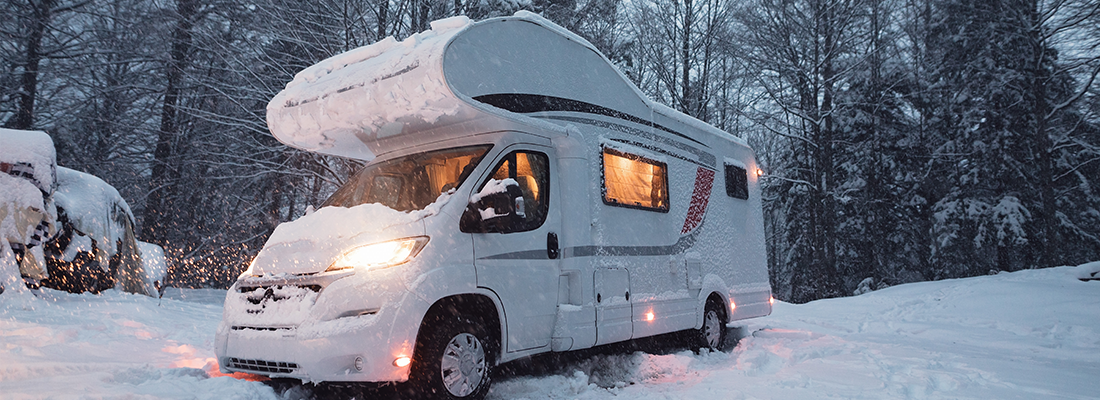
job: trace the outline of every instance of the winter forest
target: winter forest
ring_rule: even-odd
[[[242,272],[276,226],[319,204],[362,163],[299,151],[280,144],[268,133],[265,105],[299,71],[330,56],[392,36],[400,39],[429,28],[429,21],[461,14],[477,20],[531,9],[588,39],[650,97],[749,141],[764,167],[764,201],[771,282],[777,298],[799,303],[906,283],[1080,263],[1100,259],[1100,24],[1100,2],[1091,0],[328,0],[2,0],[0,17],[0,126],[47,131],[54,139],[60,165],[96,175],[117,187],[136,213],[139,239],[164,246],[170,262],[170,285],[225,287]]]

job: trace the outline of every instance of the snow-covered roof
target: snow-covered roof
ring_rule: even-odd
[[[54,179],[54,168],[56,164],[56,156],[54,146],[51,137],[43,131],[35,131],[17,130],[0,128],[0,163],[12,164],[23,163],[30,164],[33,168],[34,185],[47,193],[51,191]]]
[[[456,117],[464,107],[448,88],[442,73],[442,51],[448,40],[471,24],[465,16],[431,22],[431,30],[413,35],[400,42],[390,38],[334,56],[300,72],[268,105],[268,124],[275,137],[287,145],[309,151],[368,160],[373,159],[377,151],[366,144],[378,139],[399,134],[404,130],[403,124],[435,124],[444,116]]]
[[[686,115],[651,101],[589,42],[537,14],[521,11],[510,17],[495,18],[475,23],[462,16],[432,22],[430,31],[419,33],[399,42],[391,38],[340,54],[301,71],[268,105],[268,124],[274,136],[285,144],[308,151],[368,160],[387,151],[440,139],[419,134],[442,126],[484,119],[471,130],[498,128],[492,121],[523,119],[520,115],[539,112],[569,112],[599,115],[657,127],[656,117],[688,127],[696,134],[703,133],[744,144],[742,140]]]

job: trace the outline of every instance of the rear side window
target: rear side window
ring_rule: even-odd
[[[739,166],[728,164],[724,164],[725,179],[726,185],[726,193],[731,197],[746,200],[748,199],[747,177],[747,173],[746,169]]]
[[[669,212],[669,201],[667,167],[665,163],[647,158],[642,156],[604,147],[602,156],[604,189],[603,198],[605,204],[617,206],[663,212]]]

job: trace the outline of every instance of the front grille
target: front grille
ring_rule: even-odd
[[[314,293],[318,293],[322,290],[322,286],[318,285],[274,285],[272,286],[242,286],[237,289],[238,292],[244,295],[245,300],[254,305],[259,305],[267,301],[278,302],[288,299],[292,297],[303,298],[307,293],[303,291],[310,291]],[[260,311],[253,312],[249,311],[253,313],[257,313]]]
[[[260,331],[269,331],[273,332],[280,331],[291,331],[295,329],[292,327],[267,327],[245,326],[232,326],[231,329],[235,331],[245,331],[249,330]]]
[[[230,358],[228,365],[229,368],[265,373],[290,373],[299,368],[296,363],[259,360],[249,360],[234,358]]]
[[[324,288],[320,285],[315,284],[299,285],[271,285],[249,286],[242,286],[238,287],[238,293],[250,293],[259,290],[263,290],[275,288],[278,289],[282,289],[284,287],[293,287],[304,288],[314,292],[319,292]]]

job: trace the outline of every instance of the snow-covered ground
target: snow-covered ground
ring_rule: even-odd
[[[745,337],[729,352],[702,354],[674,350],[665,354],[600,352],[580,357],[563,357],[545,373],[497,378],[489,397],[493,399],[716,399],[871,398],[1033,399],[1037,398],[1100,399],[1100,280],[1079,281],[1081,269],[1062,267],[956,280],[903,285],[859,296],[797,305],[779,303],[770,317],[745,322]],[[268,399],[310,397],[308,387],[277,391],[267,384],[218,375],[211,349],[225,291],[169,289],[163,300],[111,291],[98,295],[74,295],[46,290],[31,298],[26,292],[0,295],[0,398],[171,398]]]

